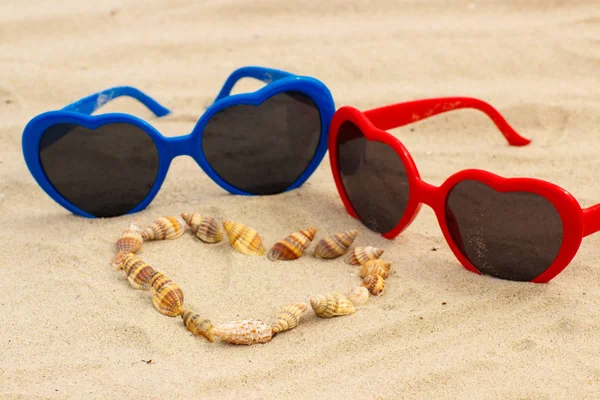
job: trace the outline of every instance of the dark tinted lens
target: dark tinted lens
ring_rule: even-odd
[[[141,129],[132,125],[121,123],[105,125],[93,130],[73,124],[59,124],[52,126],[45,131],[40,142],[40,159],[44,172],[56,190],[71,203],[86,212],[98,217],[110,217],[124,214],[132,210],[146,197],[157,177],[159,164],[156,146],[148,134]]]
[[[369,228],[380,233],[386,233],[393,229],[401,219],[406,209],[409,197],[409,183],[405,168],[400,158],[392,148],[381,142],[367,140],[357,126],[350,122],[345,122],[340,128],[337,139],[338,166],[346,194],[361,221]]]
[[[203,135],[202,146],[207,161],[219,176],[231,185],[248,193],[262,195],[280,193],[289,188],[306,170],[316,153],[321,133],[320,112],[312,99],[301,92],[284,92],[270,98],[257,107],[249,105],[240,105],[229,107],[215,114],[207,124]]]
[[[449,193],[446,204],[447,221],[451,235],[461,251],[466,257],[481,273],[504,279],[519,281],[530,281],[538,276],[550,266],[558,254],[562,244],[563,232],[562,221],[555,207],[545,198],[536,194],[524,192],[514,192],[500,193],[480,182],[471,180],[459,182]]]

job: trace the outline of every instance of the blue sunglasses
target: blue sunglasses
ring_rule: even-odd
[[[93,112],[116,97],[127,96],[139,101],[160,118],[171,112],[140,90],[127,86],[115,87],[83,98],[57,111],[46,112],[35,117],[25,127],[22,143],[26,163],[35,180],[49,196],[69,211],[84,217],[112,217],[140,211],[147,207],[160,189],[172,160],[177,156],[190,155],[215,182],[230,193],[244,195],[270,195],[298,188],[310,177],[322,160],[327,150],[329,124],[335,110],[331,93],[325,85],[316,79],[262,67],[242,67],[229,76],[215,101],[200,118],[191,134],[175,137],[165,137],[145,121],[129,114],[113,113],[91,116]],[[230,95],[231,89],[241,78],[255,78],[268,84],[253,93]]]

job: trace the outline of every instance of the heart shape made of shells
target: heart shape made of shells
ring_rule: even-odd
[[[211,321],[184,306],[184,291],[167,276],[146,263],[137,256],[144,241],[178,239],[184,234],[186,224],[203,243],[217,243],[224,239],[216,219],[193,213],[182,213],[180,218],[171,216],[159,217],[143,230],[132,222],[116,242],[116,254],[112,262],[114,267],[124,271],[131,288],[143,290],[152,290],[152,303],[160,313],[172,317],[181,316],[187,329],[195,335],[202,335],[212,343],[215,337],[232,344],[246,344],[267,343],[276,334],[296,327],[302,315],[308,308],[308,304],[303,302],[292,303],[283,308],[276,320],[271,325],[256,319],[241,320],[214,326]],[[359,266],[362,286],[354,288],[346,295],[336,292],[309,297],[310,306],[318,317],[327,318],[352,314],[369,299],[369,294],[379,296],[383,294],[386,280],[391,272],[391,263],[379,258],[385,250],[375,247],[353,247],[346,259],[347,264]],[[261,237],[255,230],[241,223],[223,219],[222,225],[232,247],[244,255],[261,256],[266,253]],[[294,233],[275,243],[266,254],[271,261],[287,261],[298,259],[310,245],[316,234],[316,228],[308,228]],[[358,230],[350,230],[320,240],[316,245],[313,253],[316,258],[331,259],[345,255],[358,234]]]

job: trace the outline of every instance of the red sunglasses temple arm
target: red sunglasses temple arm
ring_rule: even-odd
[[[600,203],[591,207],[583,209],[584,230],[583,235],[584,237],[595,233],[600,231]]]
[[[235,70],[227,79],[219,93],[215,101],[219,100],[230,95],[232,89],[238,81],[244,78],[253,78],[261,81],[267,84],[282,78],[295,76],[294,74],[284,71],[268,68],[253,66],[247,66]]]
[[[489,104],[479,99],[464,97],[450,97],[446,98],[434,98],[401,103],[365,111],[364,114],[376,127],[382,130],[387,130],[403,126],[443,113],[455,110],[464,109],[476,109],[486,114],[494,123],[506,138],[510,145],[517,146],[523,146],[529,144],[530,140],[521,136],[513,129],[502,115],[493,107]]]
[[[152,98],[136,88],[128,86],[118,86],[88,96],[74,102],[61,109],[67,111],[71,111],[90,115],[105,104],[119,97],[123,97],[124,96],[133,98],[139,101],[158,117],[164,116],[170,113],[170,110],[160,104]]]

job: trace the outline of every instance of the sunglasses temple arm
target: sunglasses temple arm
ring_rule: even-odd
[[[491,105],[479,99],[464,97],[450,97],[446,98],[438,98],[419,100],[392,105],[365,111],[364,114],[376,127],[382,130],[387,130],[403,126],[440,114],[451,111],[462,109],[476,109],[486,114],[495,124],[505,137],[510,145],[517,146],[523,146],[529,144],[530,140],[520,135],[515,131],[501,114]]]
[[[588,208],[582,209],[583,213],[584,229],[583,235],[584,237],[595,233],[600,231],[600,204],[597,204]]]
[[[235,70],[227,79],[215,100],[215,102],[230,95],[232,89],[239,80],[245,78],[254,78],[267,84],[283,78],[297,76],[293,74],[285,71],[268,68],[255,66],[247,66]]]
[[[170,110],[160,104],[149,96],[134,87],[126,86],[117,86],[85,97],[70,104],[63,108],[64,111],[71,111],[89,115],[107,103],[119,97],[123,97],[124,96],[133,98],[139,101],[158,117],[162,117],[169,114]]]

